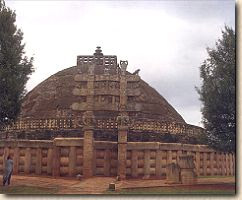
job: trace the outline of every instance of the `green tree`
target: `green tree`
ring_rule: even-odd
[[[20,111],[21,101],[26,93],[25,86],[30,74],[32,74],[33,70],[33,64],[32,66],[33,59],[31,56],[30,60],[25,54],[24,49],[25,45],[22,43],[23,35],[22,31],[15,26],[16,18],[16,13],[6,6],[4,0],[0,0],[0,127],[4,126],[15,121]]]
[[[207,48],[208,57],[203,63],[200,67],[200,74],[202,81],[202,85],[200,91],[198,88],[198,92],[203,105],[202,109],[203,121],[204,126],[207,132],[207,137],[209,145],[214,148],[218,150],[231,152],[235,151],[236,133],[236,129],[235,92],[235,87],[236,83],[235,76],[235,49],[236,45],[235,40],[235,33],[231,27],[225,26],[225,28],[222,32],[222,38],[216,42],[215,48]]]

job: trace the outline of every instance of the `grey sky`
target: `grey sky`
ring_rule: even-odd
[[[195,1],[103,1],[99,2],[91,1],[6,1],[7,6],[17,11],[17,26],[23,30],[26,44],[26,51],[29,56],[34,55],[36,72],[32,75],[27,85],[27,89],[30,90],[49,76],[65,68],[76,65],[76,55],[93,54],[97,45],[101,46],[104,54],[109,55],[117,55],[119,60],[127,59],[129,63],[128,70],[132,72],[138,68],[141,69],[140,76],[161,94],[183,117],[187,123],[201,126],[201,115],[200,111],[201,105],[195,86],[200,86],[199,67],[206,57],[206,47],[214,47],[216,41],[221,35],[221,31],[226,24],[235,28],[235,1],[211,1]]]

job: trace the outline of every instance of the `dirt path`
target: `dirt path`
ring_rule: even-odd
[[[53,188],[53,189],[57,188],[59,194],[100,194],[104,192],[108,189],[110,183],[112,182],[116,179],[112,177],[95,177],[87,179],[80,180],[65,178],[58,178],[44,177],[22,176],[15,176],[17,175],[13,176],[11,181],[11,185],[16,186],[23,186],[21,185],[30,186],[34,186],[48,188]]]
[[[68,178],[57,178],[47,177],[25,176],[14,175],[12,178],[11,185],[16,186],[34,186],[48,188],[53,188],[53,189],[57,188],[59,194],[101,194],[108,190],[109,183],[116,182],[116,187],[117,189],[130,188],[158,187],[163,186],[172,186],[165,183],[165,180],[151,180],[133,179],[121,181],[116,181],[114,177],[94,177],[86,179],[80,180]],[[226,177],[224,178],[199,178],[198,183],[199,185],[227,183],[235,183],[235,177]],[[171,185],[174,186],[176,185]]]

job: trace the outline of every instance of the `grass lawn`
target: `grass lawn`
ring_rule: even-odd
[[[128,194],[126,195],[133,194],[139,195],[152,194],[170,195],[183,194],[191,194],[196,195],[200,194],[205,195],[235,195],[235,184],[219,184],[217,185],[204,185],[184,186],[162,187],[144,188],[123,189],[116,191],[107,191],[106,195],[107,194]]]
[[[40,187],[32,186],[4,186],[0,186],[0,193],[3,194],[53,194],[57,193],[58,189],[56,188],[52,188],[54,189]]]
[[[236,176],[218,176],[214,175],[216,176],[199,176],[196,178],[233,178]]]

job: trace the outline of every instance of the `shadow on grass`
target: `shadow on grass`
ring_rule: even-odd
[[[196,186],[188,187],[190,186],[166,187],[162,187],[142,188],[136,188],[122,189],[115,191],[107,191],[106,194],[115,194],[134,195],[161,195],[175,195],[179,194],[198,195],[236,195],[235,184],[221,184],[223,185],[218,184],[220,185],[215,185],[207,187],[208,186]]]
[[[47,188],[32,186],[0,186],[0,193],[3,194],[56,194],[58,192],[58,188]]]

